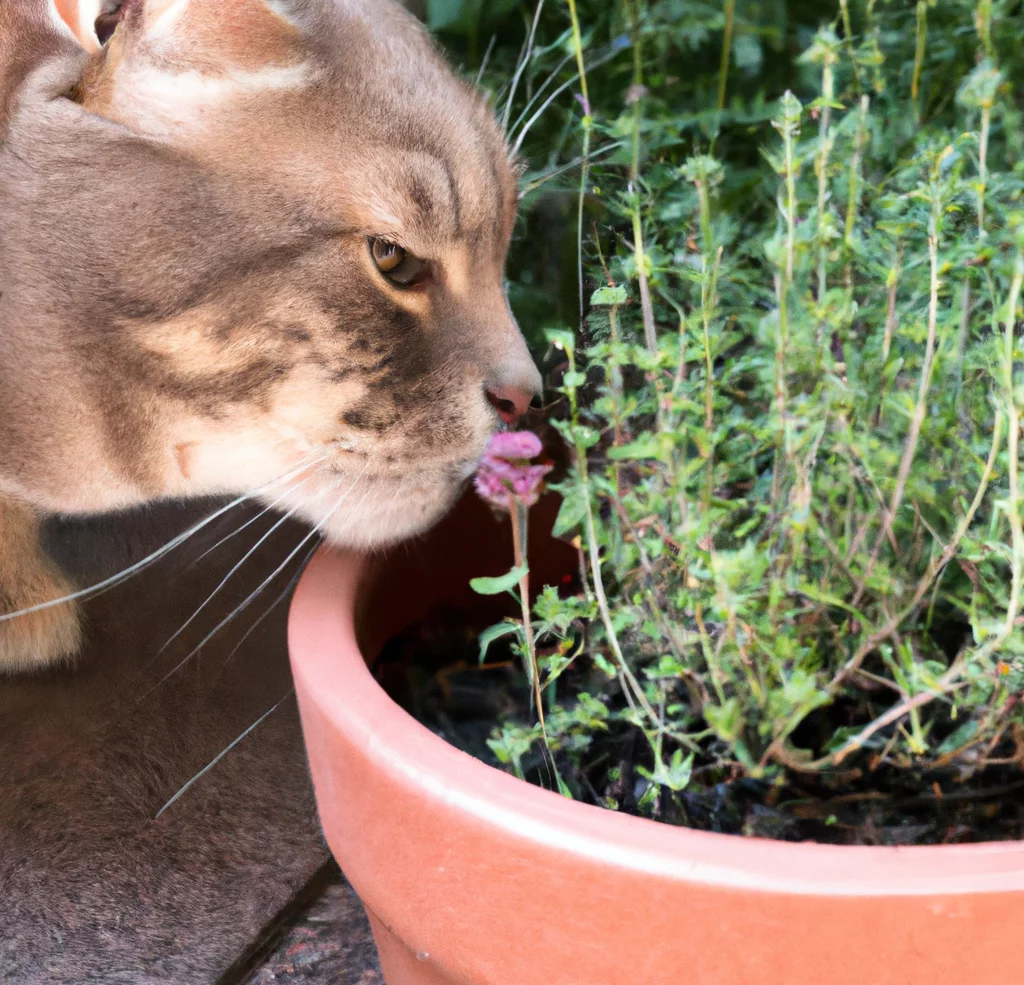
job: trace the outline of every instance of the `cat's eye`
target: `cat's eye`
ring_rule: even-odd
[[[376,267],[387,279],[397,286],[410,287],[422,282],[429,274],[429,263],[416,257],[397,244],[388,240],[374,237],[369,240],[370,252]]]

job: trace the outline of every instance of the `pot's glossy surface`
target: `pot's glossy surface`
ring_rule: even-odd
[[[360,558],[323,550],[306,570],[293,604],[289,632],[293,668],[320,814],[330,846],[371,915],[389,985],[959,985],[992,985],[1022,981],[1021,927],[1024,922],[1024,843],[902,848],[842,847],[774,842],[679,829],[565,800],[484,765],[436,737],[391,701],[368,672],[362,653],[372,653],[387,633],[423,616],[434,602],[466,595],[469,576],[504,571],[500,529],[470,503],[412,550],[401,550],[371,578]],[[548,557],[553,576],[574,562],[574,552],[546,555],[541,537],[531,548],[531,558]]]

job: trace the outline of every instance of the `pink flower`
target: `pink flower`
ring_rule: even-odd
[[[534,433],[527,431],[497,433],[492,436],[485,452],[484,459],[490,457],[512,461],[535,458],[542,451],[542,445],[540,440]]]
[[[479,465],[475,480],[475,486],[480,496],[492,504],[507,509],[517,500],[527,506],[533,505],[537,500],[544,477],[551,469],[551,465],[531,464],[530,460],[540,454],[542,445],[538,437],[530,431],[497,433],[492,437]]]

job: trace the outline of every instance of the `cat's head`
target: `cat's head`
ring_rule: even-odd
[[[64,372],[78,374],[64,395],[82,410],[53,424],[63,456],[76,446],[68,428],[89,428],[96,473],[85,480],[101,507],[139,499],[263,488],[259,496],[319,523],[338,542],[372,544],[411,534],[435,520],[455,498],[492,432],[526,408],[540,381],[506,301],[502,268],[516,215],[517,175],[492,112],[480,96],[453,75],[417,21],[391,0],[127,0],[103,5],[99,25],[111,37],[102,50],[64,70],[73,81],[34,114],[15,117],[0,164],[0,232],[12,258],[0,262],[0,317],[39,320],[41,304]],[[29,363],[45,356],[25,342]]]

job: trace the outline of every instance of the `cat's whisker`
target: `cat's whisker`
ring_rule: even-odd
[[[221,668],[220,674],[249,637],[278,606],[289,597],[313,556],[321,545],[317,542],[308,552],[300,564],[299,569],[276,599],[253,623],[228,654]]]
[[[297,507],[283,514],[256,542],[228,572],[210,594],[160,648],[150,662],[156,661],[166,650],[187,628],[203,611],[206,607],[218,594],[231,578],[254,553],[270,538],[272,534],[288,521],[296,513]]]
[[[99,595],[121,583],[141,571],[186,542],[193,536],[230,510],[283,481],[287,481],[304,470],[312,467],[317,463],[306,463],[281,477],[240,495],[145,557],[111,576],[92,585],[61,597],[11,612],[0,614],[0,623],[70,602]]]
[[[509,93],[506,99],[502,120],[502,131],[507,133],[513,103],[520,79],[528,64],[532,55],[536,31],[545,0],[538,0],[537,5],[524,52],[517,66],[512,79]]]
[[[241,603],[237,606],[200,640],[193,649],[151,687],[140,696],[139,701],[142,701],[174,675],[183,667],[225,626],[247,607],[280,573],[308,541],[320,533],[321,524],[318,524],[305,535],[297,546],[273,572]],[[330,512],[324,521],[330,518]]]
[[[287,512],[270,527],[232,568],[207,598],[170,638],[160,648],[150,662],[155,661],[192,622],[224,587],[230,579],[239,569],[273,533],[295,514],[297,507]],[[269,505],[240,527],[223,538],[192,562],[191,567],[212,551],[229,539],[237,534],[270,511],[286,498],[296,493],[313,476],[308,476],[295,485],[291,486]]]
[[[294,693],[294,686],[277,702],[230,743],[212,760],[181,787],[160,809],[155,815],[154,820],[159,818],[166,811],[196,782],[216,765],[233,749],[250,734]]]
[[[368,462],[336,503],[314,526],[309,532],[270,575],[221,621],[177,664],[141,696],[140,701],[145,699],[154,690],[159,687],[193,658],[217,633],[255,600],[259,595],[287,566],[301,549],[309,540],[318,535],[345,501],[359,479],[368,467]],[[359,508],[370,493],[372,486],[367,486],[362,498],[356,505],[353,512]]]
[[[276,499],[269,504],[247,521],[220,539],[213,545],[188,564],[188,568],[193,568],[206,557],[229,540],[236,536],[270,512],[283,500],[296,491],[313,477],[308,476],[296,485],[289,488]]]
[[[214,634],[228,622],[232,620],[258,596],[282,572],[311,537],[320,534],[332,516],[339,509],[347,495],[347,492],[335,505],[272,573],[240,605],[222,621],[200,645],[204,644]],[[368,487],[353,509],[353,516],[369,495],[372,487]],[[345,530],[351,523],[347,523],[340,529]],[[320,545],[316,544],[313,551]],[[306,557],[311,556],[312,552]]]

